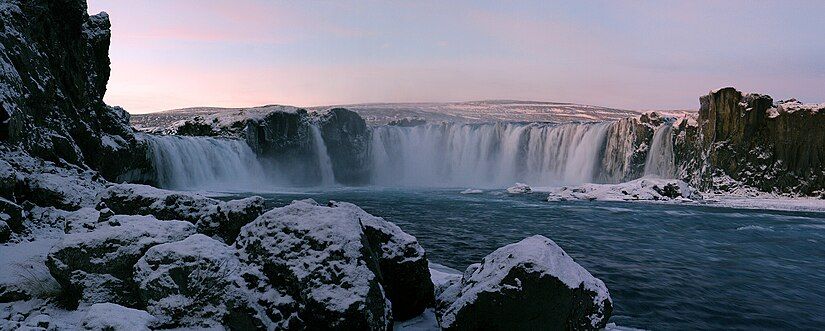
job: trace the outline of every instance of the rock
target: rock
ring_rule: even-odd
[[[132,292],[133,266],[148,249],[155,245],[182,240],[195,232],[195,228],[191,223],[180,221],[160,221],[151,216],[130,216],[116,215],[109,220],[109,226],[99,227],[92,232],[70,234],[66,235],[63,241],[53,247],[48,256],[46,263],[52,276],[56,279],[63,289],[68,303],[72,306],[81,300],[87,303],[110,302],[134,305],[135,296]]]
[[[674,179],[644,178],[618,184],[586,184],[576,187],[569,187],[551,188],[548,192],[548,201],[560,201],[581,200],[590,201],[594,200],[603,201],[661,201],[674,200],[683,201],[704,199],[698,191],[683,181]]]
[[[396,225],[369,214],[352,204],[330,202],[336,208],[345,208],[358,215],[365,236],[373,253],[378,254],[381,283],[388,298],[392,303],[393,317],[397,320],[405,320],[420,315],[426,307],[430,307],[434,302],[434,289],[425,252],[414,237],[404,232]]]
[[[0,243],[4,243],[8,241],[10,239],[12,232],[10,227],[8,226],[7,222],[0,220]],[[1,214],[0,217],[2,217]]]
[[[331,162],[336,182],[347,185],[362,185],[369,184],[371,169],[371,164],[369,156],[369,151],[372,135],[363,118],[353,111],[343,108],[333,108],[327,110],[314,113]]]
[[[220,242],[201,234],[195,234],[182,241],[152,246],[135,265],[134,280],[141,298],[147,305],[147,311],[156,316],[162,316],[161,324],[168,327],[206,327],[218,325],[228,314],[227,305],[239,306],[236,302],[227,302],[228,292],[238,291],[235,282],[241,267],[233,249]]]
[[[115,180],[118,174],[115,170],[129,170],[140,162],[131,162],[132,158],[145,159],[145,153],[135,153],[136,142],[124,111],[110,108],[102,102],[110,72],[108,52],[111,37],[109,17],[106,13],[88,16],[85,1],[8,0],[0,8],[4,30],[0,37],[4,57],[0,57],[0,67],[4,68],[4,74],[0,76],[0,136],[0,142],[7,142],[43,159],[99,170],[108,178]],[[110,153],[111,149],[105,137],[118,137],[124,148],[118,153]],[[128,169],[106,166],[114,161]]]
[[[264,205],[264,199],[257,196],[226,202],[202,196],[198,194],[163,190],[144,185],[134,184],[118,184],[109,187],[99,194],[98,200],[105,204],[107,208],[118,214],[152,215],[162,220],[183,220],[196,224],[198,232],[211,236],[218,236],[228,243],[233,243],[241,227],[250,222],[263,213]]]
[[[22,207],[15,203],[5,199],[0,198],[0,221],[5,222],[9,229],[15,232],[19,232],[23,230],[23,224],[24,212]]]
[[[137,331],[150,330],[155,318],[145,311],[129,308],[111,303],[96,303],[89,307],[80,322],[84,330],[132,330]]]
[[[593,276],[579,265],[551,240],[542,236],[534,236],[498,249],[484,258],[481,264],[466,272],[461,281],[460,296],[446,308],[437,311],[441,325],[445,330],[498,329],[547,329],[554,330],[601,329],[605,327],[612,313],[612,301],[603,282]]]
[[[527,184],[521,183],[517,183],[513,186],[506,189],[506,191],[510,194],[522,194],[531,193],[532,191],[531,186],[530,188]]]
[[[295,201],[287,206],[271,210],[243,228],[236,243],[242,263],[261,266],[263,283],[287,295],[297,301],[295,315],[303,321],[306,328],[322,328],[387,329],[392,325],[391,307],[398,306],[397,313],[401,316],[419,313],[432,301],[432,286],[423,251],[414,239],[390,223],[368,214],[352,204],[331,202],[329,207],[320,206],[311,201]],[[388,298],[395,301],[391,304]]]
[[[729,183],[719,178],[728,178],[745,186],[768,192],[814,195],[825,188],[825,132],[825,104],[802,104],[796,101],[774,102],[770,96],[758,94],[744,94],[731,87],[714,90],[700,99],[700,108],[694,126],[683,122],[675,131],[674,152],[677,166],[681,169],[681,176],[691,184],[703,190],[716,190],[723,191],[731,188],[715,186],[720,182]]]

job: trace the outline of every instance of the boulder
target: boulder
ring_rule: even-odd
[[[138,287],[138,293],[152,315],[164,317],[160,322],[167,327],[209,327],[219,325],[229,314],[229,307],[239,307],[238,301],[230,300],[238,289],[235,282],[241,268],[240,263],[234,253],[234,249],[218,241],[201,234],[195,234],[182,241],[153,246],[134,266],[134,280]]]
[[[121,330],[146,331],[150,330],[155,318],[145,311],[129,308],[111,303],[97,303],[90,306],[86,311],[80,322],[80,326],[85,330]]]
[[[118,215],[110,218],[107,226],[100,226],[91,232],[69,234],[65,236],[62,242],[54,246],[48,255],[46,263],[51,274],[63,288],[68,304],[74,305],[81,300],[87,303],[110,302],[135,305],[132,280],[134,263],[150,248],[155,245],[182,240],[195,232],[195,228],[191,223],[180,221],[160,221],[151,216],[128,216]]]
[[[480,264],[469,267],[460,281],[460,291],[452,291],[456,301],[440,303],[438,314],[441,327],[448,330],[509,329],[590,330],[601,329],[605,327],[612,313],[612,302],[605,284],[579,265],[550,239],[536,235],[498,249],[484,258]],[[451,295],[442,295],[444,299]]]
[[[389,329],[393,321],[391,314],[395,311],[399,319],[420,314],[433,300],[433,289],[423,250],[413,237],[404,233],[394,225],[369,214],[352,204],[331,202],[328,206],[320,206],[309,199],[271,210],[243,228],[236,243],[242,263],[261,266],[263,281],[266,285],[290,296],[297,304],[295,314],[309,328]]]
[[[109,187],[99,194],[98,200],[114,213],[121,214],[152,215],[161,220],[181,220],[190,222],[196,225],[199,232],[211,236],[218,236],[228,243],[233,243],[241,227],[255,219],[264,211],[264,199],[257,196],[226,202],[202,196],[198,194],[164,190],[145,185],[133,184],[118,184]]]

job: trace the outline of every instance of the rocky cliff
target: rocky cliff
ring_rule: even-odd
[[[129,124],[129,114],[120,108],[107,106],[102,100],[110,73],[108,51],[111,36],[109,19],[106,13],[88,16],[85,1],[55,0],[7,0],[0,4],[0,81],[0,142],[20,147],[34,155],[52,161],[59,161],[100,171],[109,180],[122,180],[135,175],[135,169],[146,164],[144,156],[133,159],[133,155],[145,155],[145,148],[135,136]]]
[[[825,189],[825,110],[825,104],[805,105],[795,100],[774,102],[770,96],[758,94],[745,94],[730,87],[717,90],[700,98],[700,110],[695,122],[688,120],[681,122],[674,133],[674,150],[680,176],[705,190],[730,191],[744,185],[766,192],[808,195],[821,195]]]

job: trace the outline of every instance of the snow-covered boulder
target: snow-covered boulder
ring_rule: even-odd
[[[195,228],[191,223],[180,221],[160,221],[151,216],[130,216],[118,215],[110,218],[107,226],[98,227],[93,232],[68,234],[63,240],[51,249],[46,262],[51,274],[63,288],[68,300],[72,303],[81,300],[87,303],[110,302],[131,305],[135,303],[132,284],[133,266],[150,247],[160,244],[182,240],[195,233]]]
[[[236,243],[242,263],[261,266],[264,287],[258,291],[275,291],[288,294],[297,304],[293,316],[303,321],[303,327],[314,329],[388,329],[392,324],[392,306],[399,306],[399,316],[414,316],[420,314],[432,301],[433,291],[423,250],[414,239],[392,224],[368,214],[353,204],[331,202],[329,206],[320,206],[311,201],[295,201],[290,205],[267,212],[251,223],[243,227]]]
[[[505,329],[540,329],[559,330],[604,328],[612,312],[612,302],[607,289],[602,281],[594,277],[577,263],[550,239],[536,235],[498,249],[483,259],[482,263],[472,266],[465,273],[460,282],[460,291],[452,290],[457,297],[454,302],[440,305],[438,313],[441,326],[446,330]]]
[[[576,187],[567,187],[553,188],[548,191],[548,201],[588,200],[611,201],[624,201],[647,200],[661,201],[672,200],[682,201],[693,200],[701,200],[702,196],[693,188],[683,181],[675,179],[643,178],[619,184],[586,184]]]
[[[381,279],[380,281],[388,298],[392,303],[393,317],[397,320],[404,320],[421,314],[424,308],[430,306],[434,302],[433,287],[425,253],[416,238],[404,232],[394,224],[369,214],[353,204],[346,203],[330,202],[331,206],[347,210],[355,214],[360,221],[363,232],[373,253],[377,254]]]
[[[152,215],[162,220],[179,220],[188,221],[197,225],[198,232],[211,236],[217,235],[228,243],[232,243],[235,239],[242,226],[250,222],[264,212],[264,199],[257,196],[226,202],[206,197],[198,194],[158,189],[147,185],[129,184],[120,184],[109,187],[98,195],[98,201],[103,203],[116,214],[145,215]]]
[[[152,315],[145,311],[129,308],[111,303],[97,303],[90,306],[85,313],[80,322],[80,326],[85,330],[93,330],[136,331],[151,330],[151,326],[155,319]]]
[[[202,234],[195,234],[182,241],[158,245],[149,249],[134,266],[134,280],[138,287],[138,293],[152,315],[162,317],[160,321],[163,325],[173,327],[209,327],[218,325],[228,314],[227,305],[237,306],[236,302],[227,299],[232,297],[233,292],[238,290],[235,286],[235,280],[241,267],[234,249],[220,242]]]
[[[522,183],[517,183],[513,186],[506,189],[506,191],[510,194],[523,194],[530,193],[532,192],[532,188],[526,184]]]

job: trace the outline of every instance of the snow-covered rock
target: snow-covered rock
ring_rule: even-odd
[[[243,227],[236,243],[242,263],[263,266],[263,286],[258,292],[276,292],[288,294],[297,304],[294,314],[309,328],[388,329],[392,323],[392,306],[399,306],[398,315],[412,317],[421,313],[432,301],[433,292],[424,252],[414,239],[390,223],[370,215],[353,204],[331,202],[329,207],[317,205],[311,201],[295,201],[290,205],[267,212],[253,222]]]
[[[702,199],[701,194],[686,183],[680,180],[672,179],[644,178],[617,184],[586,184],[576,187],[561,187],[548,189],[548,201],[591,200],[605,201],[666,200],[685,201]]]
[[[18,232],[22,229],[23,215],[23,211],[22,207],[15,203],[0,197],[0,221],[6,223],[10,231]]]
[[[482,194],[483,192],[483,190],[475,189],[468,188],[460,192],[460,194]]]
[[[252,221],[262,213],[264,208],[264,199],[256,196],[226,202],[206,197],[199,194],[164,190],[145,185],[131,184],[119,184],[110,186],[100,193],[98,200],[106,205],[109,209],[118,214],[143,215],[152,215],[162,220],[179,220],[188,221],[196,225],[199,232],[211,236],[216,235],[228,243],[232,243],[235,239],[242,226]]]
[[[111,302],[128,305],[133,305],[136,298],[132,290],[133,266],[150,247],[160,244],[182,240],[195,232],[195,228],[191,223],[180,221],[160,221],[151,216],[130,216],[116,215],[108,220],[109,225],[99,227],[92,232],[67,234],[62,241],[51,249],[46,262],[50,272],[61,286],[70,302],[81,300],[86,303]]]
[[[152,315],[145,311],[129,308],[111,303],[98,303],[90,306],[81,320],[81,327],[86,330],[142,331],[144,330],[148,331],[155,319]]]
[[[482,263],[471,267],[462,278],[457,298],[444,309],[438,310],[441,327],[447,330],[491,329],[603,329],[612,313],[612,302],[607,289],[602,281],[594,277],[577,263],[550,239],[536,235],[498,249],[483,259]]]
[[[513,186],[506,189],[507,192],[511,194],[523,194],[530,193],[532,192],[532,188],[526,184],[522,183],[517,183]]]
[[[147,303],[147,309],[153,316],[162,316],[161,324],[173,327],[208,327],[218,325],[228,314],[227,305],[237,305],[227,298],[229,292],[235,291],[234,282],[240,268],[240,263],[234,253],[234,249],[218,241],[201,234],[195,234],[181,241],[157,245],[150,248],[134,266],[134,280],[138,287],[138,292],[143,302]]]

